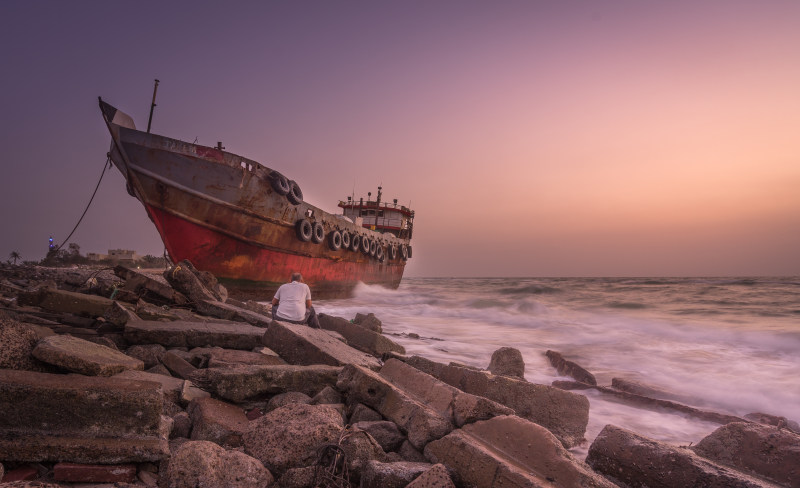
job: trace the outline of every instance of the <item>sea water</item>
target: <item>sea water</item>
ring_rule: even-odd
[[[800,422],[800,277],[781,278],[431,278],[404,279],[398,290],[360,284],[353,298],[315,302],[316,311],[352,319],[356,313],[374,313],[382,321],[384,333],[406,348],[407,353],[446,363],[453,361],[487,369],[493,351],[506,345],[520,350],[525,361],[526,380],[549,385],[555,380],[570,380],[559,375],[544,354],[548,350],[557,351],[594,374],[599,385],[609,386],[613,377],[633,380],[680,395],[683,403],[702,409],[741,416],[753,412],[769,413]],[[676,446],[696,443],[720,425],[663,409],[656,410],[627,405],[595,390],[575,391],[591,401],[586,442],[572,451],[582,457],[603,426],[612,424]]]

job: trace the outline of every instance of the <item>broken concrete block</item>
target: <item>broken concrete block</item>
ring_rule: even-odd
[[[146,369],[151,368],[157,365],[161,364],[161,359],[166,352],[166,349],[162,346],[158,344],[147,344],[143,345],[134,345],[128,348],[125,352],[127,355],[140,360],[143,361]]]
[[[189,441],[180,445],[171,457],[169,464],[164,475],[166,482],[164,486],[177,487],[214,487],[237,488],[258,488],[272,486],[274,479],[272,475],[264,465],[256,459],[236,450],[227,450],[209,441]]]
[[[406,486],[406,488],[456,488],[445,466],[441,464],[436,464],[431,466],[428,470],[423,473]]]
[[[400,447],[406,439],[394,422],[388,421],[363,421],[353,424],[353,427],[367,432],[378,442],[383,450],[387,452],[393,451]]]
[[[192,420],[193,427],[191,433],[191,440],[204,440],[213,442],[222,446],[238,447],[242,445],[242,436],[247,430],[249,422],[243,410],[237,406],[211,398],[198,398],[189,403],[187,412]]]
[[[196,399],[207,398],[211,396],[210,393],[196,386],[190,381],[186,380],[183,384],[181,391],[180,404],[185,406],[189,404]]]
[[[163,275],[173,288],[186,296],[192,302],[196,304],[204,300],[220,301],[224,302],[227,298],[227,292],[223,286],[218,283],[216,279],[211,273],[197,270],[188,260],[183,260],[171,268],[164,271]]]
[[[167,351],[162,357],[161,361],[167,369],[177,377],[185,379],[190,379],[192,374],[197,370],[194,366],[173,352]]]
[[[586,462],[595,470],[611,479],[629,486],[667,487],[682,486],[700,486],[712,488],[738,487],[743,488],[764,488],[773,485],[725,467],[699,456],[687,448],[677,447],[653,440],[630,431],[608,424],[600,433],[590,447]]]
[[[553,366],[560,374],[569,376],[580,382],[586,383],[592,385],[597,385],[595,377],[589,372],[576,363],[568,360],[564,359],[562,355],[555,351],[549,350],[545,353]]]
[[[50,461],[107,464],[134,462],[157,461],[168,454],[167,440],[164,436],[161,413],[163,401],[159,383],[114,378],[73,375],[59,375],[22,371],[0,370],[0,446],[0,459],[7,461],[35,462]]]
[[[92,376],[111,376],[126,370],[144,370],[143,362],[111,348],[71,336],[56,335],[47,337],[38,342],[32,353],[40,361],[66,369],[70,371]]]
[[[425,455],[431,462],[443,464],[454,473],[456,484],[468,486],[539,487],[549,486],[570,487],[597,487],[612,488],[616,486],[593,471],[587,466],[573,457],[549,431],[541,426],[515,416],[501,416],[467,425],[438,440],[429,443],[425,448]]]
[[[53,479],[57,481],[85,483],[131,483],[135,481],[137,472],[137,467],[133,464],[99,465],[97,464],[82,464],[61,462],[54,465],[53,470]]]
[[[353,323],[343,318],[331,316],[326,314],[319,314],[319,321],[322,328],[328,330],[332,330],[341,334],[347,341],[349,345],[359,350],[380,358],[385,354],[389,352],[395,352],[401,354],[405,354],[405,348],[379,333],[375,332]]]
[[[372,313],[365,314],[357,313],[353,321],[356,324],[362,327],[377,333],[382,333],[382,322]]]
[[[198,371],[194,376],[194,380],[199,385],[212,391],[219,397],[234,402],[241,402],[248,398],[264,394],[275,394],[291,391],[303,392],[308,395],[314,394],[327,386],[335,386],[342,367],[319,365],[306,366],[284,365],[273,365],[271,366],[236,366],[228,368],[215,368]]]
[[[114,268],[114,273],[119,277],[125,280],[123,288],[136,294],[136,295],[154,303],[180,306],[188,304],[189,300],[186,296],[176,290],[166,283],[161,282],[154,278],[125,267],[119,265]]]
[[[258,327],[266,328],[272,320],[271,317],[254,312],[248,309],[243,308],[230,304],[214,300],[203,300],[195,303],[195,307],[199,313],[213,317],[232,321],[245,322]]]
[[[69,313],[89,317],[99,317],[104,315],[106,311],[111,305],[113,301],[109,299],[95,295],[90,295],[54,289],[46,289],[42,291],[41,300],[37,305],[45,310],[61,313]]]
[[[366,463],[361,474],[361,485],[385,488],[404,488],[412,481],[426,471],[431,467],[431,463],[399,462],[382,462],[373,460]]]
[[[194,348],[188,352],[195,358],[191,362],[202,367],[212,368],[219,367],[226,367],[236,365],[284,365],[287,363],[276,354],[267,354],[260,352],[237,350],[214,347],[212,348]],[[262,349],[269,351],[265,346]]]
[[[713,461],[754,475],[763,477],[787,486],[800,487],[800,435],[785,429],[755,423],[733,422],[722,426],[706,437],[691,449],[696,453]]]
[[[175,403],[180,403],[181,394],[185,381],[181,379],[170,376],[143,371],[126,370],[112,377],[131,380],[155,382],[160,384],[165,400]]]
[[[376,370],[380,367],[380,362],[374,357],[341,343],[333,338],[325,331],[318,329],[313,329],[306,326],[277,321],[273,321],[263,335],[263,344],[275,351],[288,363],[301,365],[322,364],[334,366],[342,366],[346,364],[353,364]]]
[[[393,421],[406,433],[409,441],[419,450],[432,440],[441,438],[454,428],[449,412],[441,412],[419,400],[414,398],[382,376],[366,368],[353,365],[348,365],[343,368],[337,383],[337,389],[346,393],[349,400],[363,403],[375,409],[388,419]],[[437,402],[436,407],[441,408],[441,404]]]
[[[513,409],[516,415],[541,425],[550,430],[568,449],[582,443],[588,423],[589,401],[585,396],[558,389],[551,386],[535,384],[509,377],[493,375],[489,373],[452,365],[443,365],[418,356],[413,356],[406,359],[409,364],[462,391],[487,398]]]
[[[261,339],[264,334],[264,329],[245,324],[228,322],[197,322],[177,321],[171,322],[149,321],[126,323],[124,337],[130,344],[160,344],[167,347],[220,347],[234,349],[250,350],[261,344]]]

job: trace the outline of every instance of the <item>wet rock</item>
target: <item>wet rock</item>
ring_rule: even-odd
[[[377,441],[382,449],[387,452],[393,451],[401,446],[406,439],[394,422],[388,421],[363,421],[353,424],[353,427],[365,431]]]
[[[582,442],[588,424],[589,402],[585,396],[565,391],[550,386],[535,384],[513,378],[495,375],[462,367],[437,363],[418,356],[413,356],[407,359],[408,363],[446,383],[468,393],[485,397],[512,408],[517,415],[547,428],[568,448],[576,446]]]
[[[152,277],[122,266],[116,266],[113,271],[117,276],[126,280],[122,288],[150,301],[162,305],[176,305],[180,306],[188,304],[189,300],[186,296],[176,290],[171,286]]]
[[[445,466],[441,464],[435,464],[405,487],[408,488],[456,488]]]
[[[332,386],[336,384],[341,367],[318,365],[308,366],[276,365],[274,366],[238,366],[227,368],[216,368],[198,371],[193,377],[199,386],[208,388],[221,398],[234,402],[241,402],[249,398],[264,394],[276,394],[291,391],[301,392],[310,395],[328,386]]]
[[[74,372],[92,376],[111,376],[125,370],[144,370],[144,362],[126,355],[114,349],[81,339],[69,336],[51,336],[43,339],[38,342],[32,353],[34,357],[43,362]]]
[[[699,486],[711,488],[756,488],[771,486],[771,484],[730,469],[698,456],[689,449],[676,447],[644,437],[633,432],[608,424],[600,433],[590,447],[586,462],[598,472],[619,483],[623,483],[629,486],[667,487],[688,486]]]
[[[272,475],[264,465],[256,459],[241,452],[233,450],[229,451],[211,442],[205,441],[190,441],[182,444],[172,456],[167,470],[168,488],[175,488],[220,487],[233,488],[262,488],[273,483],[274,479]]]
[[[592,385],[597,385],[595,377],[589,372],[574,362],[564,359],[562,355],[555,351],[549,350],[545,353],[552,365],[560,374],[569,376],[580,382],[586,383]]]
[[[266,406],[265,410],[268,412],[285,405],[297,403],[298,404],[311,404],[311,397],[301,392],[287,392],[285,393],[277,394],[270,399]]]
[[[615,485],[597,474],[572,456],[550,432],[541,426],[515,416],[503,416],[467,425],[426,446],[425,455],[431,462],[443,464],[454,473],[457,483],[469,486],[521,486],[598,487],[611,488]]]
[[[211,398],[199,398],[190,402],[187,408],[187,412],[191,418],[193,427],[191,433],[191,440],[204,440],[213,442],[223,446],[238,447],[242,445],[242,436],[247,430],[249,422],[243,410],[237,406]]]
[[[148,369],[160,364],[162,358],[166,352],[166,349],[162,346],[158,344],[146,344],[144,345],[134,345],[128,348],[125,352],[128,356],[141,360],[144,364],[144,368]]]
[[[273,321],[263,335],[263,344],[273,350],[290,364],[303,365],[319,364],[335,366],[342,366],[346,364],[353,364],[373,369],[380,369],[380,362],[374,357],[346,345],[331,337],[326,331],[310,328],[306,326],[277,321]]]
[[[757,412],[745,415],[744,419],[759,423],[788,429],[796,433],[800,433],[800,426],[797,421],[790,420],[785,417]]]
[[[517,349],[509,347],[503,347],[498,349],[492,354],[490,363],[488,369],[492,374],[506,376],[516,377],[524,379],[525,364],[521,352]]]
[[[158,383],[112,378],[75,375],[58,375],[24,371],[0,370],[0,411],[5,412],[0,417],[0,459],[7,461],[54,461],[107,464],[131,462],[157,461],[167,454],[166,434],[161,415],[163,400]]]
[[[693,399],[689,397],[680,395],[649,385],[637,381],[620,378],[612,378],[612,388],[622,391],[652,398],[663,400],[691,403]]]
[[[264,330],[260,328],[240,323],[222,322],[195,322],[177,321],[171,322],[149,321],[126,323],[124,337],[130,344],[158,344],[168,347],[211,347],[215,346],[232,349],[252,350],[256,346],[260,345]]]
[[[256,420],[250,422],[248,430],[244,435],[243,439],[246,452],[258,459],[273,473],[279,476],[288,469],[309,466],[316,460],[317,449],[323,444],[337,441],[344,426],[340,413],[335,409],[325,405],[289,404],[268,413]]]
[[[792,487],[800,487],[800,435],[785,429],[753,423],[736,422],[720,427],[692,448],[694,452],[715,462]]]
[[[382,333],[382,322],[372,313],[365,314],[357,313],[353,321],[356,324],[362,327],[377,333]]]
[[[342,395],[332,387],[328,386],[324,388],[311,399],[311,404],[339,404],[343,403]]]
[[[189,260],[183,260],[171,268],[164,271],[163,276],[173,288],[188,297],[189,301],[195,304],[205,300],[218,301],[224,302],[227,298],[227,292],[223,286],[219,284],[214,276],[210,273],[197,270]]]
[[[395,488],[404,488],[416,478],[432,467],[430,463],[398,462],[392,462],[388,463],[377,461],[371,461],[366,464],[361,477],[361,486],[370,487]]]
[[[405,354],[405,350],[403,346],[395,343],[381,334],[365,328],[360,325],[352,323],[344,318],[336,317],[321,313],[319,316],[320,325],[323,329],[335,331],[342,335],[350,346],[379,358],[389,352],[393,352]]]

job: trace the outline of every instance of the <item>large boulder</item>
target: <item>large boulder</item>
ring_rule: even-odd
[[[229,451],[209,441],[190,441],[182,444],[172,456],[167,469],[167,487],[172,488],[225,487],[230,488],[262,488],[273,483],[274,478],[267,468],[258,460],[241,452],[233,450]]]
[[[186,296],[176,290],[168,284],[146,275],[120,265],[114,267],[114,273],[119,277],[125,280],[123,289],[129,291],[138,296],[144,298],[149,301],[163,305],[186,305],[189,301]]]
[[[467,425],[425,446],[425,456],[433,463],[442,463],[454,472],[458,484],[469,486],[487,486],[533,487],[544,486],[575,487],[598,487],[611,488],[615,485],[592,471],[588,466],[574,458],[548,430],[538,425],[515,416],[503,416]]]
[[[549,430],[568,448],[579,445],[584,439],[584,435],[588,424],[589,402],[585,396],[546,385],[541,385],[510,377],[500,376],[455,365],[445,365],[417,356],[406,358],[407,363],[462,391],[487,398],[511,408],[519,416],[543,426]]]
[[[378,359],[370,355],[355,349],[337,340],[324,330],[311,328],[307,326],[278,321],[273,321],[263,335],[263,344],[277,353],[290,364],[303,365],[321,364],[335,366],[342,366],[348,364],[353,364],[376,370],[380,368],[380,363]]]
[[[351,322],[343,318],[336,317],[321,313],[319,316],[320,325],[323,329],[330,330],[340,333],[347,341],[349,345],[359,350],[380,358],[385,354],[391,352],[405,354],[405,350],[403,346],[397,344],[381,334]]]
[[[345,425],[339,411],[328,405],[289,404],[272,411],[256,420],[250,422],[248,430],[243,437],[245,452],[260,460],[274,475],[281,476],[287,469],[309,466],[315,462],[318,449],[324,444],[337,441]]]
[[[382,333],[382,322],[372,313],[364,314],[358,312],[352,322],[362,327],[377,333]]]
[[[43,362],[77,373],[93,376],[111,376],[126,370],[144,370],[144,363],[115,349],[78,338],[66,335],[56,335],[42,338],[37,344],[32,353],[34,357]]]
[[[132,344],[159,344],[166,347],[211,347],[215,346],[232,349],[251,350],[261,344],[261,339],[265,329],[241,323],[233,322],[204,322],[174,321],[170,322],[154,321],[140,321],[138,322],[128,322],[125,327],[124,339]]]
[[[725,467],[699,456],[689,449],[672,446],[612,425],[607,425],[596,438],[590,448],[586,461],[592,468],[624,486],[645,486],[655,488],[666,488],[690,486],[700,486],[710,488],[759,488],[772,487],[772,484]]]
[[[518,349],[509,347],[501,347],[492,354],[488,370],[495,375],[509,376],[524,379],[525,365],[524,360],[521,353]]]
[[[292,391],[302,392],[310,396],[315,394],[327,386],[335,386],[342,367],[319,365],[306,366],[284,365],[262,366],[250,366],[238,365],[233,367],[198,370],[193,376],[193,380],[200,386],[208,389],[221,398],[235,402],[241,402],[249,398],[264,394],[277,394]]]
[[[785,429],[755,423],[735,422],[720,427],[693,447],[694,452],[712,461],[793,487],[800,487],[800,435]]]
[[[44,365],[35,359],[31,354],[40,338],[33,328],[10,318],[0,315],[0,356],[0,369],[28,370],[33,371],[42,371],[45,369]]]

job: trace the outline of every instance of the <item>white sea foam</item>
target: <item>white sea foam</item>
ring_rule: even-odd
[[[385,334],[417,333],[421,339],[393,336],[408,352],[446,363],[453,361],[486,368],[492,352],[503,345],[519,348],[526,362],[526,379],[547,385],[560,378],[543,354],[549,349],[556,350],[594,373],[600,384],[609,385],[614,377],[634,379],[690,398],[693,406],[738,415],[761,411],[800,421],[800,387],[796,376],[800,368],[800,288],[796,279],[631,279],[619,280],[585,279],[520,280],[514,279],[406,279],[397,291],[360,284],[353,299],[318,301],[317,311],[350,318],[357,313],[374,312],[383,323]],[[604,395],[590,391],[591,412],[587,438],[590,442],[603,426],[610,423],[665,441],[678,444],[698,441],[718,426],[677,414],[650,411],[610,401]]]

